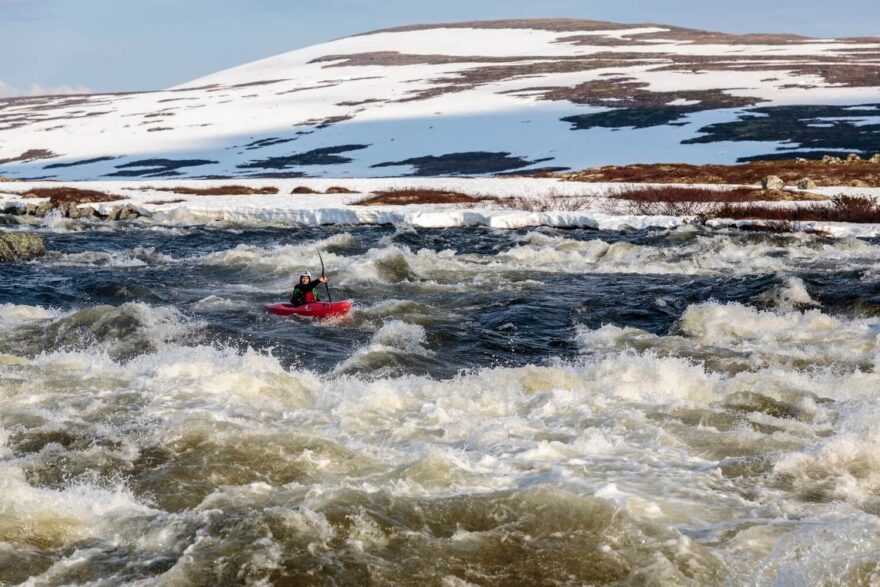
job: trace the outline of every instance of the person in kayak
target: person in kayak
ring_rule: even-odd
[[[328,282],[328,278],[323,277],[313,281],[310,273],[306,271],[299,275],[299,282],[294,288],[290,301],[291,305],[298,306],[320,301],[313,290],[320,284]]]

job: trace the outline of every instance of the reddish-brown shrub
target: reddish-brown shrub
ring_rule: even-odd
[[[152,191],[169,192],[184,195],[211,196],[256,195],[268,195],[277,194],[279,190],[275,187],[270,187],[254,188],[238,185],[227,185],[225,186],[200,188],[186,187],[157,187],[144,188]]]
[[[612,213],[642,215],[694,216],[710,214],[720,203],[734,203],[779,200],[794,200],[803,199],[811,201],[824,198],[810,193],[773,190],[757,190],[749,188],[727,188],[717,189],[693,187],[661,186],[644,187],[624,189],[610,195],[605,204],[606,210]]]
[[[705,188],[669,186],[652,186],[620,190],[610,195],[610,199],[647,202],[734,202],[755,201],[765,198],[764,193],[748,188],[715,189]]]
[[[89,190],[70,187],[53,187],[51,188],[34,188],[22,193],[20,197],[25,198],[48,198],[52,206],[56,207],[66,203],[73,203],[77,204],[115,201],[127,199],[124,197],[93,190]]]
[[[800,230],[797,224],[793,222],[784,220],[772,220],[755,224],[746,224],[739,226],[740,230],[751,232],[791,233]]]
[[[317,194],[321,193],[309,187],[303,186],[298,186],[291,191],[291,194],[298,194],[302,195],[309,194]]]
[[[639,215],[696,216],[710,212],[717,202],[750,201],[756,199],[752,194],[752,190],[741,188],[730,190],[716,190],[705,188],[690,188],[659,186],[625,189],[612,194],[605,203],[605,209],[611,213]]]
[[[601,182],[650,183],[704,184],[739,184],[750,185],[759,184],[763,178],[769,175],[779,176],[788,184],[794,184],[805,177],[810,177],[820,186],[839,186],[843,185],[880,187],[880,166],[867,160],[833,164],[829,164],[819,160],[782,160],[778,161],[758,161],[734,165],[719,165],[715,164],[697,165],[664,163],[598,167],[570,173],[561,173],[556,176],[574,181]]]
[[[473,205],[486,201],[498,201],[494,197],[478,195],[474,196],[452,191],[415,188],[404,188],[384,191],[378,191],[351,204],[368,206],[373,205],[400,205],[423,204],[460,204]]]
[[[873,198],[860,196],[838,195],[833,198],[829,204],[813,204],[797,206],[776,206],[765,204],[720,204],[703,216],[707,219],[716,218],[739,220],[763,220],[789,222],[808,221],[846,222],[853,223],[880,223],[880,207]]]

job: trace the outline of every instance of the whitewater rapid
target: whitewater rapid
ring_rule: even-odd
[[[5,267],[0,292],[0,582],[11,584],[488,584],[851,585],[880,581],[880,449],[878,260],[880,243],[870,240],[678,229],[624,233],[581,231],[442,231],[379,229],[149,229],[94,232],[44,231],[50,253],[45,259]],[[295,272],[315,265],[314,250],[322,250],[335,296],[356,298],[357,310],[349,317],[324,324],[282,321],[263,315],[259,304],[283,297]]]

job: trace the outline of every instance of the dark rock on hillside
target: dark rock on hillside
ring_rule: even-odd
[[[685,140],[683,144],[696,144],[735,141],[779,142],[792,145],[792,150],[763,157],[742,158],[741,163],[747,160],[802,157],[807,158],[819,158],[822,154],[832,156],[834,150],[843,150],[839,154],[846,158],[856,149],[864,153],[875,150],[880,141],[880,124],[864,124],[860,122],[867,117],[876,117],[878,104],[866,104],[858,107],[850,106],[786,106],[753,108],[742,114],[735,121],[712,124],[700,129],[701,136]],[[812,155],[808,152],[793,152],[796,148],[813,150]]]
[[[195,159],[179,160],[160,158],[154,158],[129,162],[127,163],[115,166],[118,171],[105,175],[108,177],[147,177],[152,178],[180,175],[177,169],[207,165],[217,163],[217,161],[202,159]]]
[[[100,157],[75,161],[69,162],[48,164],[44,166],[43,169],[53,169],[74,167],[88,165],[96,163],[108,161],[118,158],[114,156],[106,156],[104,157]]]
[[[538,163],[552,160],[552,158],[544,158],[531,161],[520,157],[511,156],[510,152],[462,152],[460,153],[451,153],[438,156],[429,156],[417,157],[395,162],[385,162],[371,166],[377,168],[410,165],[415,167],[415,172],[410,175],[421,176],[462,175],[473,175],[491,173],[497,173],[525,168]]]
[[[19,162],[20,163],[24,163],[31,162],[36,160],[53,158],[59,156],[50,150],[40,148],[38,149],[28,149],[17,156],[0,159],[0,165]]]
[[[311,151],[285,156],[270,157],[262,160],[257,160],[237,166],[241,169],[285,169],[295,166],[322,165],[332,165],[348,163],[353,159],[338,154],[368,148],[370,145],[354,144],[315,149]]]

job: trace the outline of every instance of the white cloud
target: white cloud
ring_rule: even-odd
[[[49,95],[78,94],[85,94],[92,93],[89,88],[82,86],[71,86],[67,85],[53,86],[45,86],[35,83],[24,89],[7,84],[0,79],[0,98]]]

